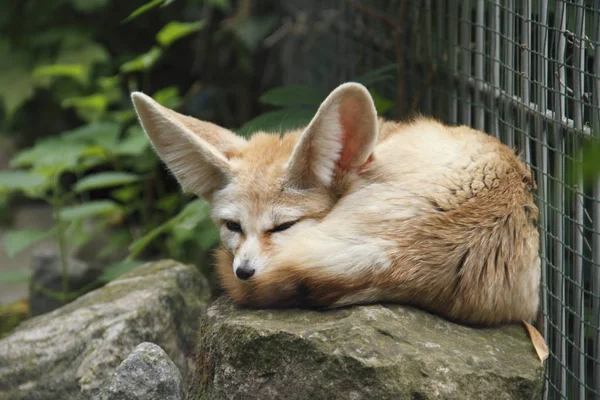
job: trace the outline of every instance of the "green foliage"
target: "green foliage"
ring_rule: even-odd
[[[117,278],[122,275],[131,271],[143,264],[143,262],[137,261],[122,261],[112,265],[105,269],[98,279],[101,282],[109,282]]]
[[[5,192],[21,191],[33,195],[43,182],[43,178],[35,174],[23,171],[0,171],[0,193]]]
[[[0,282],[7,283],[15,283],[26,282],[30,279],[31,275],[31,271],[25,269],[20,270],[10,271],[3,271],[0,275]]]
[[[45,230],[25,229],[20,230],[13,230],[5,232],[3,236],[3,242],[6,252],[9,257],[13,257],[14,255],[36,243],[54,234],[54,230]]]
[[[60,77],[65,77],[74,79],[81,82],[85,82],[86,78],[85,69],[84,65],[80,64],[55,64],[51,65],[41,66],[35,68],[32,72],[32,77],[37,80],[46,82],[47,86],[54,79]]]
[[[62,208],[59,212],[60,219],[64,221],[74,221],[86,218],[101,216],[113,215],[117,213],[122,212],[122,208],[116,203],[110,200],[99,200],[97,201],[92,201],[81,204],[66,207]]]
[[[312,87],[297,85],[289,85],[271,89],[264,93],[259,99],[262,104],[280,107],[273,111],[268,111],[247,122],[235,132],[243,136],[247,136],[256,131],[261,131],[279,133],[306,126],[314,116],[319,106],[326,97],[325,93]],[[362,75],[353,80],[367,84],[372,84],[385,81],[390,79],[390,73],[396,66],[392,65]],[[396,105],[393,101],[386,98],[373,88],[369,90],[373,100],[378,114],[382,115],[391,110]]]
[[[196,229],[209,220],[209,206],[204,200],[196,199],[187,204],[177,215],[153,229],[145,235],[134,242],[129,246],[130,254],[128,260],[134,259],[139,254],[151,243],[163,234],[172,234],[178,243],[191,239],[197,233]],[[218,236],[214,234],[215,229],[208,228],[208,234],[203,235],[204,239],[200,242],[200,246],[206,251],[216,243]]]
[[[266,16],[259,18],[253,18],[245,19],[238,23],[234,28],[234,32],[243,45],[245,45],[247,49],[252,51],[256,50],[262,41],[274,28],[278,20],[273,16]]]
[[[587,143],[583,146],[584,150],[582,156],[582,164],[580,169],[583,180],[592,183],[600,177],[600,143],[596,137],[597,136],[592,135],[592,139],[586,139]],[[572,182],[576,182],[575,177]]]
[[[107,188],[129,184],[140,180],[140,176],[132,173],[120,172],[105,172],[89,175],[78,181],[74,188],[75,192],[79,192]]]
[[[376,90],[373,89],[369,90],[372,97],[377,111],[380,116],[384,114],[395,106],[395,103],[379,94]]]
[[[327,93],[317,88],[294,85],[262,90],[273,86],[273,78],[263,76],[264,42],[282,23],[269,7],[248,2],[249,10],[235,10],[239,4],[225,0],[153,0],[141,5],[139,0],[58,0],[21,8],[7,4],[0,5],[0,94],[2,130],[22,146],[10,161],[11,171],[0,171],[0,212],[7,206],[9,196],[22,195],[48,202],[54,209],[55,225],[47,231],[25,230],[9,231],[1,241],[10,256],[50,236],[55,236],[59,244],[65,276],[62,293],[53,293],[61,299],[73,299],[66,278],[66,254],[92,241],[99,231],[110,229],[111,241],[98,251],[98,260],[108,265],[99,280],[107,282],[139,266],[144,259],[157,256],[177,259],[184,262],[202,261],[219,240],[218,231],[211,221],[209,207],[205,201],[182,196],[179,188],[159,161],[137,121],[130,100],[130,91],[141,90],[166,107],[229,127],[239,127],[238,134],[247,136],[257,131],[281,132],[308,124]],[[382,84],[396,72],[396,65],[390,65],[356,78],[367,85]],[[371,89],[378,112],[384,113],[393,107],[393,102]]]
[[[173,2],[175,0],[152,0],[147,3],[139,7],[132,12],[128,17],[123,20],[124,23],[132,20],[142,15],[159,6],[165,6]]]
[[[64,108],[74,108],[81,119],[88,121],[95,121],[101,118],[109,106],[107,97],[100,94],[94,94],[89,96],[71,97],[66,99],[61,102],[61,106]]]
[[[282,133],[289,130],[299,128],[307,125],[316,112],[316,108],[312,109],[286,108],[287,109],[267,112],[262,114],[243,125],[237,132],[239,135],[246,136],[257,131],[262,131],[274,133]]]
[[[289,85],[287,86],[279,87],[269,90],[261,96],[259,100],[264,104],[279,106],[300,106],[304,105],[309,106],[318,107],[325,98],[326,94],[312,87],[297,85]]]
[[[176,21],[172,21],[165,26],[157,33],[156,38],[157,42],[163,46],[168,46],[174,42],[182,38],[200,30],[204,27],[204,21],[201,21],[188,23]]]
[[[144,53],[125,63],[119,68],[122,73],[129,73],[137,71],[146,71],[152,68],[158,61],[162,57],[163,53],[162,49],[158,47],[152,47],[148,52]]]
[[[0,96],[3,102],[6,116],[11,117],[18,108],[28,99],[34,94],[34,83],[29,71],[30,67],[28,60],[28,55],[25,51],[13,48],[6,39],[0,38]]]
[[[357,82],[369,87],[375,84],[392,80],[395,78],[397,72],[398,64],[390,64],[376,69],[370,70],[365,73],[354,78],[353,81]]]
[[[108,260],[100,282],[106,282],[140,265],[140,259],[159,255],[187,262],[203,259],[218,240],[218,232],[211,222],[208,206],[204,201],[182,197],[179,188],[160,163],[137,121],[130,100],[130,92],[137,89],[150,94],[161,104],[169,108],[210,115],[210,119],[224,126],[239,126],[255,113],[248,100],[259,97],[250,91],[260,71],[253,70],[253,57],[259,57],[263,41],[277,26],[277,17],[262,11],[238,14],[229,0],[154,0],[141,5],[139,0],[59,0],[55,2],[37,2],[35,7],[0,4],[0,135],[10,135],[20,148],[10,161],[11,171],[0,171],[0,217],[10,213],[11,196],[24,196],[47,202],[54,208],[55,226],[46,231],[32,230],[7,231],[1,242],[10,256],[48,237],[56,236],[66,271],[66,254],[91,241],[99,231],[110,229],[111,243],[98,250],[98,261]],[[304,123],[311,112],[303,109],[301,113],[285,111],[287,118],[273,117],[272,126],[294,125],[297,118]],[[72,299],[65,279],[62,293],[54,293],[59,299]],[[198,68],[208,76],[208,82],[198,82]],[[204,20],[215,22],[214,9],[222,20],[208,25]],[[221,87],[214,96],[207,86]],[[129,256],[117,258],[128,246]],[[272,103],[280,95],[270,94]],[[2,274],[0,281],[10,279]],[[202,53],[217,48],[218,52]]]

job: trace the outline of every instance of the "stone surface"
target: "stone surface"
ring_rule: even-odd
[[[111,377],[115,369],[138,344],[146,341],[156,343],[165,351],[185,377],[188,369],[188,356],[194,348],[200,318],[205,310],[209,295],[206,282],[195,267],[182,265],[171,261],[163,261],[143,266],[99,289],[85,295],[61,308],[26,321],[0,342],[0,399],[90,399],[99,394],[99,390],[105,380]]]
[[[270,311],[253,311],[240,309],[221,297],[209,308],[202,325],[196,365],[189,392],[192,399],[420,399],[534,399],[540,393],[543,383],[543,367],[539,361],[524,329],[520,324],[492,329],[478,329],[457,325],[417,309],[395,305],[374,305],[319,312],[294,310]]]
[[[102,390],[99,399],[104,400],[181,400],[183,396],[181,374],[173,362],[164,351],[155,344],[146,342],[137,346],[134,350],[117,368],[112,378]]]
[[[39,247],[33,252],[31,265],[32,273],[29,288],[29,294],[28,298],[30,311],[33,316],[39,315],[56,309],[62,306],[63,302],[59,299],[48,294],[54,292],[62,292],[63,288],[63,283],[62,264],[60,254],[57,249],[49,247]],[[82,291],[87,292],[101,285],[95,282],[103,270],[93,266],[89,263],[71,257],[67,257],[67,263],[69,292],[75,293]]]

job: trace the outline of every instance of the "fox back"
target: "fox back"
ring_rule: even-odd
[[[254,307],[331,307],[374,302],[396,302],[418,306],[457,322],[488,325],[534,319],[538,309],[540,276],[539,239],[536,222],[538,212],[533,199],[534,184],[529,170],[510,149],[493,137],[465,126],[449,127],[424,117],[404,124],[378,119],[370,93],[360,84],[347,83],[330,93],[307,128],[280,135],[259,132],[247,140],[213,124],[187,117],[165,108],[141,92],[131,95],[142,124],[156,151],[186,191],[199,195],[210,203],[215,224],[219,227],[222,245],[217,254],[217,267],[222,286],[238,304]]]

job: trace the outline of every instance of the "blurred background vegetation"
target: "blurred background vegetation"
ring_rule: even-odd
[[[59,257],[61,277],[60,286],[33,287],[61,305],[149,260],[168,257],[200,266],[209,276],[211,272],[210,251],[218,241],[218,233],[210,221],[208,206],[201,200],[182,195],[176,183],[156,157],[137,122],[128,94],[135,89],[149,94],[160,103],[179,112],[222,125],[244,136],[258,130],[279,131],[307,123],[326,94],[323,89],[305,86],[281,86],[281,63],[272,56],[274,46],[290,21],[284,19],[278,1],[225,0],[34,0],[0,2],[0,144],[7,166],[0,165],[0,232],[6,258],[14,257],[46,239],[54,243]],[[47,204],[52,216],[51,226],[40,228],[15,226],[15,210],[30,204]],[[35,273],[28,264],[16,269],[0,268],[0,286],[31,280]],[[74,285],[70,276],[73,258],[99,266],[90,278]],[[356,79],[366,84],[387,79],[394,65],[378,69]],[[28,315],[21,301],[0,309],[0,315]],[[387,112],[394,104],[373,91],[380,112]]]

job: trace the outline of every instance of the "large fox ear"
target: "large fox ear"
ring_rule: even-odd
[[[160,105],[150,97],[140,92],[134,92],[131,97],[142,126],[157,153],[177,179],[184,191],[196,194],[200,196],[205,196],[226,185],[232,175],[229,159],[240,151],[246,143],[244,139],[223,128],[217,126],[213,124],[182,115]]]
[[[371,156],[378,137],[377,113],[371,96],[365,87],[356,83],[347,83],[341,85],[332,92],[321,105],[318,111],[300,138],[294,149],[288,165],[288,184],[301,188],[320,186],[330,187],[335,176],[364,165]]]

